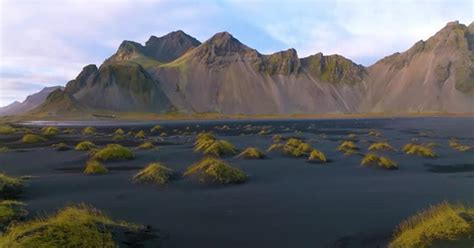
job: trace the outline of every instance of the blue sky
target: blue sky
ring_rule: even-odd
[[[328,0],[324,1],[312,0],[279,1],[247,0],[220,1],[164,0],[159,1],[143,0],[75,1],[55,0],[28,1],[20,0],[0,0],[0,107],[16,100],[23,101],[26,96],[39,90],[45,86],[62,85],[76,76],[85,64],[98,64],[115,52],[122,40],[132,40],[143,43],[152,35],[161,36],[175,30],[180,29],[202,41],[221,31],[228,31],[245,44],[263,53],[270,53],[295,47],[301,57],[321,52],[325,54],[340,54],[364,65],[369,65],[387,55],[408,49],[416,41],[428,38],[450,21],[457,20],[467,25],[474,20],[474,0],[443,0],[425,1],[402,0],[397,1],[381,0]]]

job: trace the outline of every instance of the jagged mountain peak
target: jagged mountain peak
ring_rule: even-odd
[[[145,53],[146,55],[163,63],[167,63],[172,61],[178,58],[188,51],[200,45],[201,44],[198,40],[182,31],[178,30],[167,34],[161,37],[151,36],[145,44]]]

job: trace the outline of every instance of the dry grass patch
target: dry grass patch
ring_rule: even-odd
[[[229,142],[225,140],[217,140],[212,133],[201,133],[197,135],[196,140],[194,144],[194,151],[203,153],[207,155],[219,156],[229,154],[236,154],[237,150],[234,145]]]
[[[239,169],[233,167],[222,160],[212,157],[207,157],[203,159],[187,168],[186,173],[185,171],[184,176],[188,176],[197,178],[201,183],[233,184],[241,183],[247,180],[246,174]]]
[[[313,161],[315,161],[323,163],[327,162],[327,160],[326,155],[322,152],[316,149],[313,149],[310,154],[308,160]]]
[[[24,185],[23,181],[19,178],[11,177],[3,173],[0,173],[0,199],[11,199],[17,196],[22,192]]]
[[[364,157],[361,162],[362,167],[363,166],[375,166],[386,169],[394,170],[398,169],[398,165],[393,161],[390,159],[386,157],[380,156],[377,155],[372,153],[367,153]]]
[[[160,125],[156,125],[150,129],[150,132],[157,132],[162,130],[164,128]]]
[[[133,233],[145,228],[141,226],[121,221],[115,221],[110,218],[97,209],[81,204],[67,207],[48,217],[39,218],[26,222],[11,226],[4,235],[0,237],[0,247],[118,247],[122,245],[117,239],[124,236],[126,232]]]
[[[75,146],[75,150],[82,151],[86,151],[94,149],[98,148],[97,147],[95,144],[89,141],[83,141],[79,143]]]
[[[152,149],[156,147],[152,142],[145,142],[138,146],[138,149],[144,149],[142,150],[148,149]]]
[[[474,208],[468,207],[458,204],[452,204],[444,202],[421,211],[405,220],[399,224],[394,233],[394,237],[388,246],[391,248],[404,248],[443,247],[468,247],[472,246],[474,227]],[[439,242],[444,242],[444,246],[435,246]]]
[[[265,158],[265,154],[260,150],[258,148],[252,147],[249,147],[235,157],[237,158],[254,159],[261,159]]]
[[[0,134],[11,134],[16,132],[16,129],[11,126],[7,124],[0,124]]]
[[[87,160],[86,166],[83,172],[84,174],[89,175],[93,175],[104,174],[108,172],[108,169],[99,162],[100,161],[94,160],[89,160],[88,162]]]
[[[92,155],[92,159],[102,161],[110,161],[125,160],[129,160],[134,158],[134,155],[132,151],[127,148],[126,148],[119,144],[108,144],[107,146],[99,150],[95,151]]]
[[[22,143],[27,143],[27,144],[43,142],[47,140],[46,139],[38,135],[34,134],[25,134],[21,140]]]
[[[27,205],[21,202],[10,200],[0,200],[0,233],[4,232],[9,225],[13,222],[17,222],[22,220],[27,216],[28,212],[25,207]]]
[[[136,133],[134,137],[138,139],[144,139],[145,137],[145,132],[142,130],[140,130],[140,131]]]
[[[174,174],[174,172],[170,169],[166,167],[159,163],[150,163],[148,166],[139,172],[133,177],[132,181],[136,183],[147,183],[151,184],[164,185],[168,183],[172,178]]]
[[[387,142],[377,142],[372,144],[371,144],[368,149],[368,150],[372,151],[377,150],[394,151],[396,150]]]
[[[403,148],[403,151],[407,154],[414,155],[418,155],[420,156],[433,158],[437,156],[435,152],[432,149],[432,148],[422,145],[412,143],[408,143],[410,144],[406,144]]]
[[[121,128],[119,128],[115,130],[113,134],[116,135],[124,135],[125,133],[125,131]]]
[[[60,131],[58,127],[50,126],[46,126],[48,127],[43,127],[41,130],[42,134],[46,136],[53,136],[58,134],[59,132]]]
[[[86,128],[82,129],[81,133],[85,135],[92,135],[96,134],[96,129],[94,127],[88,126],[89,127],[84,127]]]
[[[56,144],[52,144],[51,147],[56,150],[59,151],[64,151],[69,150],[69,146],[68,148],[67,144],[63,143],[58,143]]]
[[[471,147],[467,145],[460,144],[456,139],[451,139],[450,141],[449,139],[449,143],[448,141],[450,147],[454,149],[459,151],[464,152],[471,150]]]
[[[355,141],[349,140],[343,140],[339,146],[338,146],[337,150],[344,152],[344,155],[351,155],[357,153],[357,149],[358,151],[359,149],[354,142]]]

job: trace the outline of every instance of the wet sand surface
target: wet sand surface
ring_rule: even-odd
[[[78,130],[73,134],[60,134],[41,143],[26,145],[19,142],[22,134],[0,135],[0,146],[8,146],[13,151],[0,154],[0,171],[16,176],[31,175],[22,197],[32,215],[43,215],[71,203],[87,203],[103,210],[114,218],[153,226],[162,237],[161,247],[384,247],[390,238],[394,228],[400,221],[421,209],[444,200],[474,204],[474,152],[459,152],[448,146],[448,140],[454,137],[464,144],[474,146],[474,118],[442,118],[371,119],[274,121],[165,122],[160,122],[168,135],[161,140],[157,135],[149,133],[152,123],[97,124],[98,136],[86,136],[79,133],[81,128],[77,123],[66,125]],[[250,178],[245,184],[224,186],[201,185],[186,177],[172,182],[165,186],[139,185],[129,182],[134,174],[151,162],[160,162],[178,172],[183,172],[187,167],[201,158],[201,154],[193,152],[194,132],[212,130],[218,137],[230,141],[239,149],[253,146],[264,150],[272,144],[272,134],[301,137],[326,154],[331,161],[325,164],[310,163],[304,158],[293,158],[270,152],[267,159],[251,160],[223,157],[227,161],[246,172]],[[135,150],[135,160],[103,163],[111,172],[100,176],[85,176],[82,171],[89,157],[87,152],[70,150],[57,152],[48,145],[65,141],[71,148],[82,140],[89,140],[97,144],[120,143]],[[398,163],[399,171],[360,167],[361,155],[345,156],[335,148],[351,133],[357,134],[360,151],[365,154],[371,141],[386,140],[399,151],[393,152],[381,152]],[[400,149],[414,138],[423,143],[432,142],[439,144],[434,150],[440,157],[432,159],[403,154]],[[113,131],[120,127],[127,131],[146,130],[146,140],[154,141],[160,150],[136,150],[136,146],[144,141],[131,137],[121,141],[111,140]],[[382,137],[368,136],[371,128],[383,133]],[[257,135],[266,126],[270,131],[269,135]],[[221,130],[226,124],[231,130]]]

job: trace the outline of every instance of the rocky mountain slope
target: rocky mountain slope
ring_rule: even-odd
[[[467,26],[452,21],[427,41],[420,41],[405,52],[393,54],[368,67],[361,66],[339,55],[326,56],[320,53],[300,59],[294,48],[268,55],[263,54],[245,45],[226,32],[218,33],[202,44],[180,30],[158,38],[153,36],[143,45],[130,41],[124,41],[116,52],[98,68],[94,65],[86,66],[76,79],[69,82],[64,90],[55,92],[47,101],[33,112],[58,114],[58,102],[68,102],[70,108],[79,111],[92,111],[97,110],[162,113],[172,111],[187,113],[217,112],[227,114],[350,113],[387,112],[395,113],[418,112],[474,112],[474,24]]]
[[[0,116],[13,115],[18,115],[26,113],[36,108],[45,102],[48,95],[55,90],[63,88],[59,86],[55,86],[53,87],[46,87],[42,89],[42,90],[38,92],[28,96],[23,102],[16,101],[9,105],[0,108]]]

